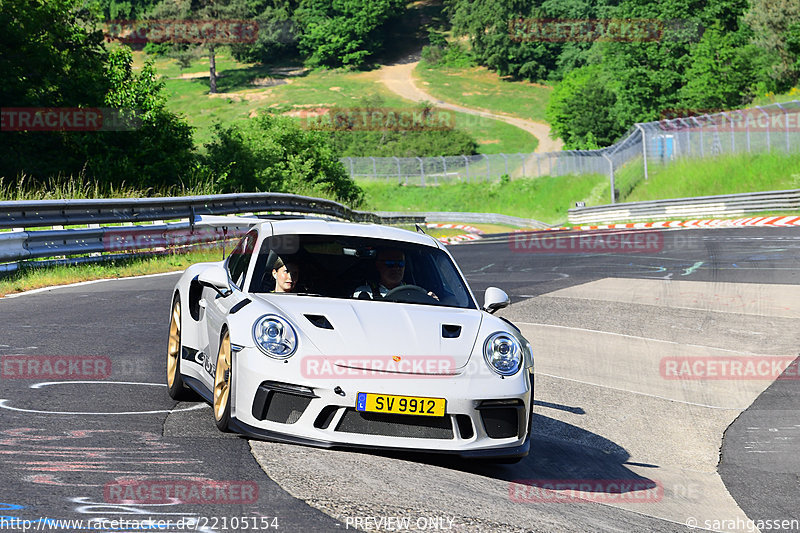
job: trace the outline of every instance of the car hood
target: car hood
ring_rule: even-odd
[[[334,357],[338,365],[356,368],[375,367],[375,361],[402,360],[425,364],[395,366],[400,372],[405,368],[414,373],[450,373],[467,365],[483,319],[480,310],[365,300],[328,299],[295,295],[256,295],[292,322],[298,330],[300,341],[309,341],[320,355]]]

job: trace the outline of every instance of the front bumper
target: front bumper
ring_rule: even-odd
[[[399,374],[371,371],[354,372],[342,369],[335,375],[311,376],[302,369],[302,355],[298,354],[286,361],[275,361],[254,348],[246,348],[233,355],[234,377],[231,390],[232,406],[232,430],[252,437],[328,448],[347,447],[456,454],[465,457],[516,458],[526,456],[530,448],[529,435],[533,385],[532,375],[526,368],[513,377],[502,378],[494,374],[479,360],[484,369],[467,367],[455,375],[442,376]],[[446,398],[446,417],[365,413],[354,410],[358,392],[425,397]]]

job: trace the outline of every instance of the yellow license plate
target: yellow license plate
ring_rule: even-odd
[[[417,397],[368,393],[358,393],[356,411],[427,416],[441,417],[445,416],[446,400],[442,398]]]

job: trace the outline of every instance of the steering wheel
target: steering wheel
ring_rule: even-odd
[[[413,303],[429,303],[437,300],[428,294],[428,292],[425,288],[415,285],[408,284],[398,286],[392,289],[384,296],[384,300],[403,301]]]

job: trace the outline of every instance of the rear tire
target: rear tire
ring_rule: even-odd
[[[169,396],[173,399],[179,401],[187,400],[192,396],[191,392],[184,383],[181,372],[182,336],[182,327],[181,306],[179,294],[176,293],[173,299],[172,312],[170,322],[166,370],[167,383]]]
[[[229,425],[231,416],[230,401],[230,384],[233,378],[232,372],[230,337],[229,332],[225,331],[220,343],[219,352],[217,358],[214,384],[213,395],[213,408],[216,426],[220,430],[224,432],[230,432]]]

